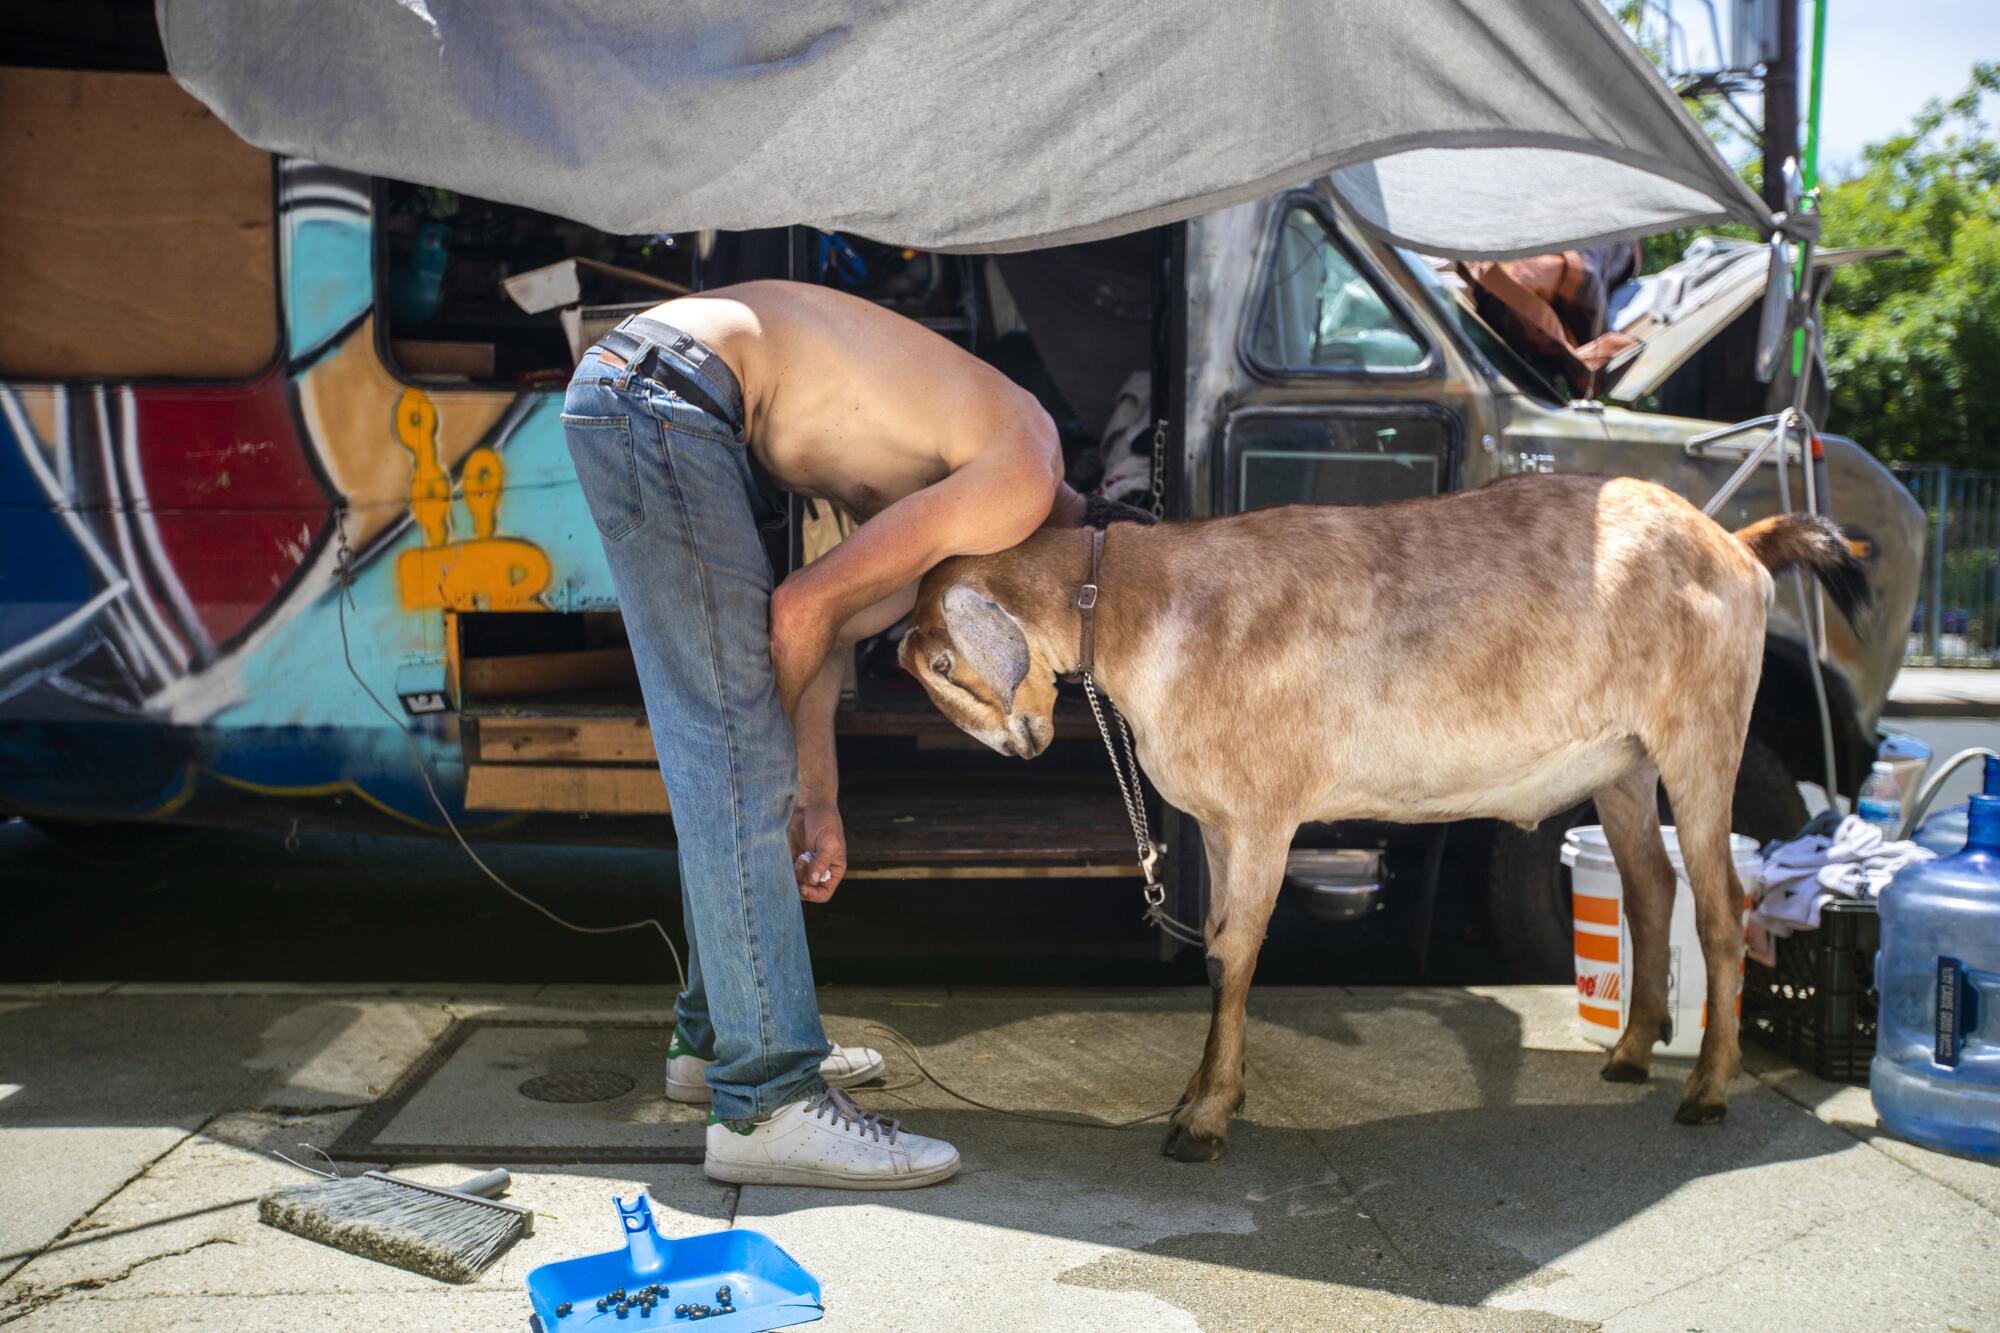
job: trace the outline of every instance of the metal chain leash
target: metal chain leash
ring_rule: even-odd
[[[1167,447],[1168,421],[1164,416],[1156,420],[1152,441],[1149,476],[1149,508],[1155,519],[1164,519],[1164,454]]]
[[[1100,699],[1091,671],[1085,670],[1081,678],[1092,711],[1102,736],[1134,836],[1139,864],[1146,882],[1142,893],[1147,906],[1143,918],[1169,936],[1184,943],[1205,945],[1205,934],[1174,917],[1165,907],[1166,891],[1156,875],[1161,848],[1151,838],[1134,744],[1126,721],[1115,705]],[[1123,749],[1122,757],[1106,716],[1106,707],[1116,722]]]

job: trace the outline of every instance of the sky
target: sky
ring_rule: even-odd
[[[1837,168],[1858,163],[1862,145],[1899,131],[1930,98],[1948,98],[1963,90],[1975,60],[2000,61],[2000,4],[1992,0],[1828,0],[1821,162],[1823,175],[1846,175]]]
[[[1948,98],[1963,90],[1975,60],[2000,61],[2000,0],[1827,0],[1827,30],[1822,122],[1821,172],[1830,178],[1850,174],[1864,145],[1901,131],[1929,98]],[[1688,47],[1699,65],[1714,59],[1707,10],[1701,0],[1654,0],[1654,8],[1669,7],[1687,35]],[[1732,0],[1712,0],[1726,41]],[[1809,42],[1811,6],[1801,4],[1801,44]],[[1801,82],[1806,79],[1808,50],[1802,51]],[[1744,109],[1757,115],[1754,97]],[[1999,108],[1988,106],[1989,119]]]

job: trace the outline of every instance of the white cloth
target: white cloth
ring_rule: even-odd
[[[1775,845],[1764,860],[1761,890],[1753,915],[1773,934],[1783,936],[1800,929],[1817,929],[1824,904],[1835,897],[1874,899],[1906,865],[1933,859],[1935,854],[1913,842],[1887,840],[1877,826],[1852,814],[1843,819],[1832,836],[1812,835]]]
[[[1135,444],[1148,437],[1151,425],[1150,372],[1136,370],[1125,381],[1101,439],[1099,450],[1105,473],[1095,493],[1110,500],[1119,500],[1137,490],[1142,496],[1133,503],[1146,504],[1145,494],[1149,489],[1152,464],[1151,453],[1139,455]]]

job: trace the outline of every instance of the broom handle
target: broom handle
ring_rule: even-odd
[[[457,1192],[494,1198],[506,1191],[512,1181],[509,1171],[504,1168],[495,1168],[464,1181],[454,1187]]]

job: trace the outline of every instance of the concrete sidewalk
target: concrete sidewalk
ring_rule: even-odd
[[[525,1329],[530,1318],[520,1279],[535,1264],[617,1245],[610,1195],[649,1189],[663,1230],[680,1235],[741,1223],[770,1233],[824,1282],[828,1329],[1228,1328],[1987,1329],[2000,1327],[2000,1170],[1912,1149],[1877,1132],[1865,1091],[1818,1083],[1752,1047],[1724,1125],[1695,1131],[1671,1124],[1680,1067],[1666,1061],[1648,1086],[1601,1083],[1598,1054],[1576,1041],[1568,989],[1268,989],[1252,995],[1247,1103],[1223,1162],[1186,1166],[1157,1156],[1158,1125],[1115,1131],[1046,1125],[970,1108],[911,1078],[910,1062],[892,1051],[888,1084],[860,1096],[960,1145],[965,1171],[935,1189],[877,1196],[710,1184],[696,1166],[569,1166],[520,1169],[511,1198],[537,1208],[540,1223],[475,1285],[456,1289],[260,1227],[255,1197],[302,1176],[271,1153],[327,1144],[458,1016],[658,1018],[665,991],[119,986],[0,994],[0,1322],[25,1329]],[[931,1071],[968,1095],[1015,1109],[1125,1120],[1171,1104],[1198,1056],[1209,1010],[1207,991],[829,990],[822,997],[835,1037],[868,1041],[864,1023],[891,1023],[918,1044]],[[407,1172],[446,1182],[469,1172],[444,1163]]]
[[[2000,668],[1945,668],[1905,666],[1892,681],[1885,717],[1956,717],[2000,719]]]

